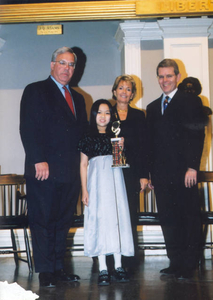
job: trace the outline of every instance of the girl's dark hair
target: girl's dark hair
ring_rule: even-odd
[[[90,117],[89,128],[90,126],[90,134],[93,135],[97,135],[99,133],[97,127],[96,119],[99,108],[101,104],[105,104],[108,105],[110,113],[110,117],[111,116],[109,124],[107,125],[106,132],[107,134],[112,135],[111,129],[112,111],[112,106],[110,102],[108,100],[104,99],[99,99],[94,102],[91,108]]]

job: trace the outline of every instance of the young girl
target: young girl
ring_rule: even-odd
[[[112,168],[113,161],[112,158],[112,147],[110,137],[112,137],[111,128],[112,106],[106,99],[100,99],[95,102],[91,108],[89,132],[79,143],[79,148],[81,152],[81,163],[80,167],[82,190],[82,201],[85,205],[84,218],[84,252],[86,256],[93,257],[98,256],[99,264],[99,270],[98,285],[109,285],[110,278],[106,263],[106,255],[113,254],[115,264],[113,274],[111,274],[111,280],[121,282],[125,282],[129,280],[127,274],[121,264],[121,255],[130,256],[134,256],[134,249],[131,225],[125,185],[123,176],[122,169],[118,168]]]

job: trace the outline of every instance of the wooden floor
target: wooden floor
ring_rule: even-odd
[[[94,300],[98,299],[103,300],[188,300],[213,300],[213,279],[212,260],[205,260],[202,267],[197,272],[194,278],[191,280],[180,282],[173,278],[160,277],[159,270],[168,266],[168,259],[164,256],[146,256],[145,258],[141,255],[139,264],[131,278],[130,283],[114,283],[109,286],[101,287],[97,285],[98,271],[97,261],[93,263],[92,259],[85,257],[78,257],[66,258],[66,267],[69,271],[79,275],[82,279],[77,283],[68,283],[62,284],[54,288],[39,288],[38,274],[33,273],[32,276],[29,276],[27,264],[21,261],[18,269],[15,268],[15,264],[13,258],[0,257],[0,281],[8,281],[8,283],[16,282],[26,290],[30,290],[39,295],[39,300]]]

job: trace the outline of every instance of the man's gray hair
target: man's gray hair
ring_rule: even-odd
[[[56,60],[57,56],[60,54],[62,54],[68,52],[74,55],[75,65],[77,62],[77,57],[73,50],[71,49],[73,48],[68,47],[64,47],[66,46],[62,47],[54,51],[52,55],[51,62],[57,61]]]

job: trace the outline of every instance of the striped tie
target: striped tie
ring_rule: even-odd
[[[163,111],[165,111],[169,103],[168,100],[169,100],[169,96],[166,96],[164,101],[163,104]]]

